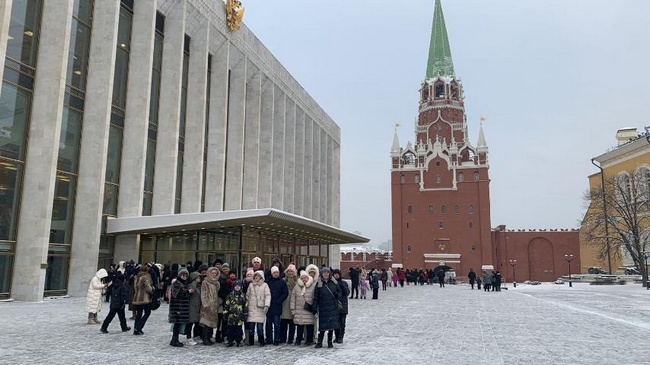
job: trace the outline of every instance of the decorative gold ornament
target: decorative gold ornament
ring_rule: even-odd
[[[438,249],[439,247],[439,250],[444,252],[446,249],[446,245],[444,243],[440,243],[442,244],[439,244]]]
[[[240,29],[245,10],[242,5],[241,1],[237,0],[226,0],[225,4],[227,25],[231,31],[238,30]]]

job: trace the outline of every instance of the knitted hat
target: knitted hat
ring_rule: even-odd
[[[258,275],[261,276],[261,277],[263,281],[265,277],[264,275],[264,271],[260,270],[256,271],[255,271],[254,275]]]
[[[285,270],[285,274],[286,273],[291,270],[292,271],[295,273],[297,273],[297,270],[294,264],[290,264]]]
[[[189,277],[190,281],[194,281],[196,278],[200,276],[200,273],[196,271],[195,271],[191,273],[190,273]]]
[[[341,275],[341,271],[339,269],[335,269],[332,271],[332,275],[339,274],[340,277]]]
[[[236,280],[233,284],[233,289],[238,286],[240,287],[240,291],[242,287],[243,289],[243,285],[241,281],[240,280]]]
[[[223,263],[222,266],[222,270],[223,268],[227,268],[229,269],[230,267],[228,263]]]
[[[178,277],[182,276],[184,274],[189,276],[189,271],[187,269],[183,268],[178,271]]]
[[[303,278],[301,277],[305,276],[309,277],[309,274],[305,271],[304,270],[300,272],[300,277]]]
[[[278,272],[279,274],[279,268],[277,266],[273,266],[272,268],[271,266],[271,273],[273,273]]]
[[[258,263],[260,263],[261,265],[262,261],[259,257],[254,257],[252,260],[252,262],[253,264]]]
[[[246,276],[254,276],[254,272],[255,273],[253,269],[251,268],[249,268],[246,273]]]
[[[203,264],[199,266],[197,271],[199,272],[203,271],[207,271],[209,267],[207,264]]]
[[[331,274],[331,272],[329,268],[325,267],[321,269],[320,272],[322,274],[326,272],[329,274]]]

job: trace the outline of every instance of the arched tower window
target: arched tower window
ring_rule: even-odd
[[[422,88],[422,100],[424,101],[428,100],[429,96],[429,86],[428,84],[424,84]]]
[[[445,214],[446,212],[446,205],[441,205],[441,213]]]
[[[420,183],[420,178],[419,174],[416,174],[414,178],[414,182],[417,184]]]
[[[428,207],[428,212],[429,214],[433,214],[434,212],[434,205],[432,204],[431,203]]]
[[[400,178],[400,183],[403,184],[406,182],[406,178],[405,175],[401,175]]]
[[[435,178],[435,180],[436,184],[440,184],[441,182],[441,177],[440,175],[436,175]]]
[[[472,214],[474,213],[474,205],[471,205],[470,203],[469,208],[469,213]]]
[[[458,174],[458,182],[464,182],[464,173],[460,172]]]
[[[451,97],[454,98],[459,98],[460,94],[459,93],[459,89],[458,84],[454,82],[454,83],[451,84]]]
[[[627,203],[631,201],[631,185],[630,176],[626,173],[621,173],[617,178],[617,182],[616,193],[618,199],[623,203]]]
[[[435,98],[438,99],[444,98],[444,84],[441,82],[439,82],[435,84]]]
[[[642,194],[646,194],[650,197],[650,168],[643,166],[637,170],[636,175],[636,184],[638,193]]]
[[[409,214],[413,213],[412,212],[412,207],[410,204],[407,208],[408,215]]]
[[[475,171],[473,174],[473,180],[475,181],[479,181],[479,172]]]
[[[460,212],[460,206],[456,204],[453,209],[454,209],[454,213],[457,214],[461,213]]]

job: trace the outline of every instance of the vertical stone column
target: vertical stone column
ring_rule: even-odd
[[[120,3],[116,1],[97,1],[94,6],[93,22],[88,63],[88,75],[79,160],[79,169],[72,234],[71,255],[68,290],[69,295],[78,296],[85,295],[89,282],[96,272],[102,224],[102,216],[108,143],[117,41],[117,33],[119,21]]]
[[[258,194],[257,208],[271,208],[271,201],[273,174],[273,148],[274,132],[273,128],[274,120],[274,83],[267,77],[262,74],[261,105],[260,126],[259,165]]]
[[[326,201],[326,218],[325,223],[332,225],[334,224],[333,215],[333,167],[334,141],[332,137],[328,135],[327,140],[327,154],[328,158],[327,163],[327,175],[326,182],[327,180]]]
[[[284,154],[284,177],[283,210],[294,214],[294,209],[295,157],[295,129],[296,125],[295,121],[296,111],[296,103],[287,96],[285,114],[285,131]]]
[[[165,15],[165,35],[163,47],[163,55],[160,96],[159,118],[154,178],[154,190],[152,208],[152,215],[173,214],[175,205],[176,179],[180,116],[180,109],[182,82],[186,0],[177,0]]]
[[[53,202],[57,161],[66,75],[72,14],[72,2],[65,0],[52,0],[44,2],[39,43],[40,45],[32,106],[22,191],[21,206],[19,215],[14,270],[12,281],[12,297],[17,300],[26,301],[41,301],[43,296]]]
[[[320,140],[321,128],[317,121],[314,121],[313,128],[313,138],[312,143],[313,147],[312,164],[312,207],[311,218],[318,221],[320,217],[320,171],[321,167],[320,146]]]
[[[274,89],[273,138],[273,170],[272,174],[273,178],[272,185],[271,204],[272,208],[283,210],[284,206],[283,202],[284,198],[284,184],[285,180],[284,169],[284,164],[285,152],[284,148],[285,142],[285,118],[286,96],[282,89],[276,85]]]
[[[121,158],[119,199],[117,213],[118,217],[140,216],[142,212],[142,206],[145,170],[146,152],[150,102],[152,71],[157,0],[140,0],[134,2],[130,52],[129,57],[129,68],[122,151]]]
[[[303,216],[309,218],[313,218],[312,211],[313,192],[312,188],[313,182],[312,166],[313,162],[313,131],[314,123],[312,119],[309,115],[305,115],[304,128],[304,165],[303,178],[304,182],[303,205]]]
[[[6,50],[8,38],[8,33],[11,15],[11,12],[13,0],[3,0],[0,4],[0,48],[4,53]],[[4,70],[5,57],[3,55],[0,59],[0,70]]]
[[[210,46],[212,57],[210,95],[210,108],[208,120],[209,125],[208,140],[208,161],[206,169],[206,189],[205,208],[206,212],[215,211],[222,211],[224,206],[225,161],[226,155],[229,77],[229,54],[230,42],[214,28],[210,29]]]
[[[295,169],[294,190],[293,188],[294,200],[294,209],[293,213],[299,215],[303,216],[304,184],[304,138],[305,140],[304,130],[305,112],[300,107],[296,106],[295,135],[295,150],[294,155]]]
[[[245,110],[246,106],[245,102],[246,98],[246,70],[247,62],[246,57],[242,52],[232,45],[230,46],[230,85],[228,103],[227,140],[225,187],[225,210],[240,210],[242,207],[242,197],[243,169]]]
[[[243,179],[242,183],[243,187],[242,206],[243,209],[257,209],[258,187],[260,150],[260,127],[261,105],[261,78],[259,69],[249,61],[247,68],[246,102],[245,111],[244,152]]]
[[[329,137],[326,130],[322,128],[321,132],[320,143],[320,180],[320,197],[319,216],[318,220],[323,223],[329,223],[327,219],[327,202],[328,196],[327,191],[328,187],[327,174],[328,154],[327,145],[327,140]]]
[[[190,44],[190,53],[188,77],[188,92],[186,114],[185,147],[183,174],[181,212],[186,213],[200,212],[201,208],[203,176],[203,159],[205,131],[205,120],[207,85],[209,27],[207,23],[198,26]]]
[[[332,222],[331,224],[335,227],[340,227],[340,146],[338,141],[333,141],[332,164],[332,185],[331,192],[332,214]]]

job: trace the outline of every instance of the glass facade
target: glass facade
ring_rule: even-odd
[[[201,212],[205,212],[206,186],[207,168],[208,154],[209,132],[209,123],[210,101],[211,91],[212,55],[208,53],[207,68],[206,102],[205,119],[204,137],[203,158],[202,181],[201,204]]]
[[[185,134],[187,101],[188,79],[188,74],[190,51],[190,44],[191,40],[189,36],[185,35],[184,42],[184,51],[182,75],[181,96],[179,127],[178,151],[176,177],[175,200],[175,207],[174,212],[177,214],[181,212],[182,185],[182,181],[184,157]]]
[[[179,232],[170,234],[146,235],[141,235],[141,253],[139,262],[155,262],[165,264],[182,263],[199,261],[211,265],[217,257],[230,264],[231,270],[236,270],[238,276],[242,277],[254,257],[262,258],[264,265],[269,266],[273,258],[279,257],[286,267],[290,262],[294,262],[298,267],[310,264],[320,265],[329,263],[328,252],[329,245],[319,241],[300,238],[287,234],[263,233],[253,229],[236,227],[215,230],[205,230],[190,232]]]
[[[38,42],[40,31],[42,0],[13,1],[11,11],[7,44],[0,96],[0,298],[9,297],[12,275],[16,241],[16,236],[27,140],[31,109],[35,70],[38,53]]]

